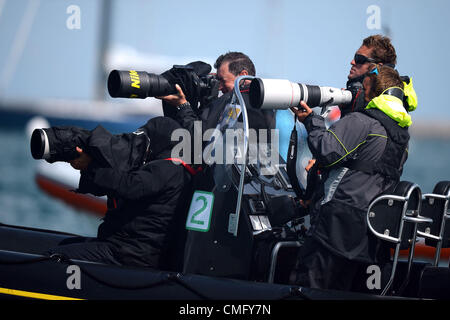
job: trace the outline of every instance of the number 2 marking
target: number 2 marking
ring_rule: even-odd
[[[193,214],[191,219],[191,223],[200,225],[204,225],[204,221],[198,220],[195,219],[195,217],[202,213],[206,208],[207,206],[207,201],[205,197],[204,196],[200,196],[194,201],[198,202],[199,200],[203,201],[203,206]]]
[[[210,224],[211,220],[214,197],[213,193],[199,190],[197,190],[193,194],[187,218],[186,219],[186,229],[194,231],[204,232],[208,232],[210,228]]]

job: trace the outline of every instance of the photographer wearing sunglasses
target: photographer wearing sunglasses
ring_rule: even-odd
[[[362,45],[356,52],[350,63],[352,68],[349,71],[346,89],[352,91],[354,98],[350,104],[340,106],[341,112],[341,116],[345,116],[347,113],[359,110],[365,107],[364,93],[362,89],[362,83],[366,74],[372,70],[375,65],[388,65],[395,69],[396,59],[397,59],[396,52],[389,38],[381,35],[373,35],[364,39]]]
[[[356,52],[351,62],[351,68],[347,79],[351,80],[360,77],[370,71],[370,63],[382,64],[388,64],[395,68],[397,56],[394,48],[389,38],[379,35],[373,35],[364,39],[362,45]]]

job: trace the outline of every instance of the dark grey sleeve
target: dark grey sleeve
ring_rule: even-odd
[[[324,120],[321,116],[315,115],[311,115],[305,119],[304,124],[308,133],[308,144],[312,154],[319,162],[323,167],[330,167],[339,163],[355,153],[361,145],[365,143],[370,129],[370,123],[356,113],[352,113],[344,117],[335,123],[327,130]]]

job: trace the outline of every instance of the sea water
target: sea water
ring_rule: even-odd
[[[97,228],[101,221],[98,216],[85,212],[73,209],[61,201],[51,197],[39,189],[35,181],[35,169],[37,162],[31,157],[28,136],[23,130],[0,129],[0,223],[42,228],[63,231],[88,236],[95,236]],[[434,185],[440,180],[450,180],[450,139],[428,139],[417,137],[413,137],[410,143],[408,160],[406,162],[402,179],[414,182],[420,186],[423,193],[432,192]]]

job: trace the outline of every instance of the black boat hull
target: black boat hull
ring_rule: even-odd
[[[72,260],[61,261],[41,254],[45,250],[74,235],[45,230],[2,225],[0,229],[0,293],[3,298],[24,298],[58,300],[72,299],[109,300],[139,300],[143,299],[152,300],[268,300],[297,299],[301,300],[372,299],[395,299],[397,298],[327,290],[321,290],[287,285],[231,279],[222,277],[215,277],[162,271],[146,268],[123,267]]]

